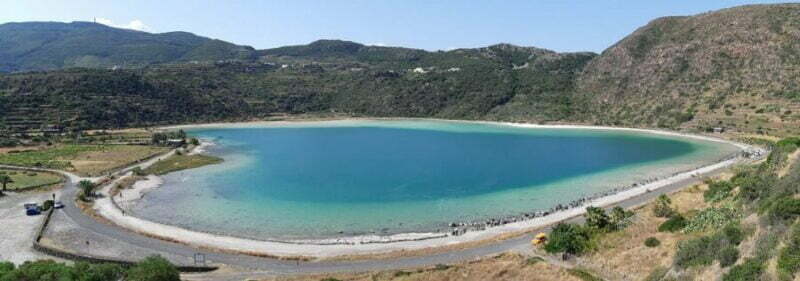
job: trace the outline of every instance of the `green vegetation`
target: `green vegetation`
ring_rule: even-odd
[[[656,247],[660,245],[661,244],[660,242],[657,238],[653,237],[649,237],[644,241],[644,245],[648,247]]]
[[[122,167],[139,160],[167,151],[167,148],[141,145],[81,145],[65,144],[34,150],[21,150],[0,154],[0,164],[4,164],[29,167],[36,167],[56,169],[71,171],[83,175],[99,175],[114,169]]]
[[[78,184],[79,189],[82,191],[79,198],[85,201],[89,198],[93,197],[94,193],[95,184],[92,182],[88,180],[81,180]]]
[[[762,274],[764,270],[764,264],[754,259],[747,259],[743,264],[732,267],[730,271],[723,276],[723,281],[745,281],[758,280]]]
[[[693,216],[689,220],[684,229],[685,232],[701,232],[721,228],[730,223],[739,216],[736,211],[730,208],[724,208],[710,207],[702,210]]]
[[[24,189],[32,187],[38,187],[56,184],[62,181],[61,177],[55,174],[43,172],[33,172],[13,170],[4,170],[0,169],[0,184],[3,184],[3,190],[4,192],[6,187],[11,190],[20,189]],[[8,178],[8,183],[3,179]]]
[[[683,230],[686,227],[687,223],[686,219],[682,215],[678,214],[673,214],[670,218],[662,223],[658,228],[658,232],[675,232]]]
[[[159,161],[142,171],[143,174],[150,174],[161,175],[181,170],[190,169],[213,164],[221,163],[222,159],[216,157],[204,155],[182,155],[176,154],[166,159]]]
[[[584,225],[561,223],[554,226],[544,247],[545,251],[552,253],[565,253],[575,255],[580,255],[594,247],[593,239],[602,234],[619,230],[625,227],[629,219],[634,213],[630,211],[626,211],[620,207],[615,207],[612,211],[611,217],[601,208],[589,206],[586,210],[586,221]]]
[[[709,189],[704,192],[704,198],[706,202],[717,202],[726,198],[730,195],[731,191],[735,188],[734,184],[728,181],[720,181],[714,182],[712,181],[707,183],[709,185]]]
[[[576,277],[584,281],[603,281],[603,279],[595,276],[585,270],[577,268],[573,268],[571,269],[567,269],[567,272],[571,275]]]
[[[55,147],[42,150],[32,150],[0,154],[0,164],[34,167],[50,168],[55,169],[65,169],[73,166],[68,159],[76,156],[82,153],[96,151],[104,149],[104,146],[88,145],[62,145],[64,146]]]
[[[790,280],[800,272],[800,223],[794,223],[785,246],[780,252],[778,259],[777,267],[780,277],[785,280]]]
[[[663,194],[656,199],[655,204],[653,211],[654,216],[659,217],[669,217],[675,212],[671,206],[671,201],[667,195]]]
[[[250,47],[238,46],[225,42],[197,36],[184,32],[176,32],[156,34],[113,28],[104,25],[87,22],[59,23],[53,22],[29,22],[27,23],[9,23],[0,25],[0,38],[4,38],[4,48],[0,49],[0,72],[23,71],[55,69],[66,67],[87,67],[108,68],[116,66],[125,67],[140,67],[156,63],[199,61],[212,61],[234,59],[253,59],[256,51]]]
[[[153,256],[147,258],[127,269],[117,264],[91,264],[83,262],[77,262],[72,265],[55,262],[51,260],[43,260],[24,263],[18,267],[11,263],[7,262],[0,263],[0,281],[42,280],[77,281],[115,281],[119,280],[142,281],[179,281],[179,271],[165,259],[158,256]]]
[[[685,268],[710,265],[715,260],[719,260],[722,266],[730,266],[738,260],[739,254],[735,246],[737,246],[742,242],[744,234],[738,225],[732,224],[727,226],[723,229],[712,234],[699,237],[687,240],[679,244],[674,261],[676,266],[680,268]]]
[[[180,281],[179,271],[165,259],[159,256],[151,256],[141,261],[127,271],[126,280],[133,281]]]

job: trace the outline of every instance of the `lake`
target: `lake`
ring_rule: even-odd
[[[466,222],[513,215],[539,210],[651,178],[688,170],[715,162],[738,151],[738,147],[720,142],[632,131],[591,129],[531,128],[485,123],[415,120],[373,121],[356,121],[305,122],[226,127],[201,127],[188,130],[190,134],[215,143],[206,149],[208,154],[225,158],[225,163],[165,175],[163,186],[149,192],[133,209],[134,215],[155,221],[200,231],[259,239],[313,239],[371,234],[444,231],[451,222]]]

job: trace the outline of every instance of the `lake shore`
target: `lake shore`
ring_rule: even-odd
[[[128,229],[153,236],[196,246],[228,250],[258,255],[327,257],[422,249],[490,239],[504,234],[528,231],[581,215],[586,206],[608,206],[619,203],[666,186],[674,185],[686,180],[726,168],[745,159],[742,156],[723,160],[688,171],[673,174],[645,183],[632,185],[628,188],[587,198],[554,210],[549,210],[536,214],[476,227],[465,232],[433,233],[407,233],[391,235],[369,235],[341,238],[292,241],[267,241],[242,238],[199,232],[149,221],[124,214],[113,204],[99,204],[97,210],[103,216]],[[754,150],[750,146],[716,138],[656,130],[572,125],[545,125],[491,122],[472,122],[532,128],[562,128],[616,130],[631,130],[643,132],[703,139],[735,145],[743,150]],[[173,129],[196,127],[243,127],[272,126],[286,124],[297,125],[297,121],[279,121],[278,125],[274,122],[238,123],[227,124],[223,123],[168,127]],[[432,119],[371,119],[348,119],[344,121],[383,120],[436,120]],[[458,230],[464,230],[470,227],[464,223],[459,223],[453,226]],[[314,123],[328,123],[337,121],[310,121]],[[139,187],[154,188],[148,184]],[[471,122],[469,121],[451,121],[455,122]]]

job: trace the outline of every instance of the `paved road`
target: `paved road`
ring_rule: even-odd
[[[181,244],[169,242],[151,238],[131,232],[119,227],[99,222],[87,216],[76,206],[75,201],[78,191],[77,182],[82,179],[67,173],[68,178],[60,197],[65,205],[63,212],[84,230],[129,243],[129,244],[189,258],[196,253],[204,253],[208,261],[251,269],[263,273],[275,274],[316,273],[355,271],[367,271],[418,267],[459,262],[501,253],[516,249],[524,249],[529,246],[533,234],[528,234],[498,242],[467,249],[453,250],[436,254],[375,260],[353,261],[339,261],[299,262],[215,252],[191,247]],[[673,192],[683,187],[699,182],[702,178],[689,178],[661,188],[656,191],[650,192],[624,201],[616,205],[628,208],[640,205],[656,197],[661,194]],[[720,169],[707,174],[707,176],[717,175],[726,169]],[[582,216],[569,220],[569,222],[581,222]],[[121,171],[126,172],[134,167]]]

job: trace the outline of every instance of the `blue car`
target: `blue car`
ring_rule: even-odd
[[[41,213],[40,209],[32,208],[26,210],[26,215],[29,216],[33,216],[40,215]]]
[[[26,215],[31,216],[33,216],[41,214],[41,208],[38,204],[34,203],[27,203],[23,205],[26,210]]]

